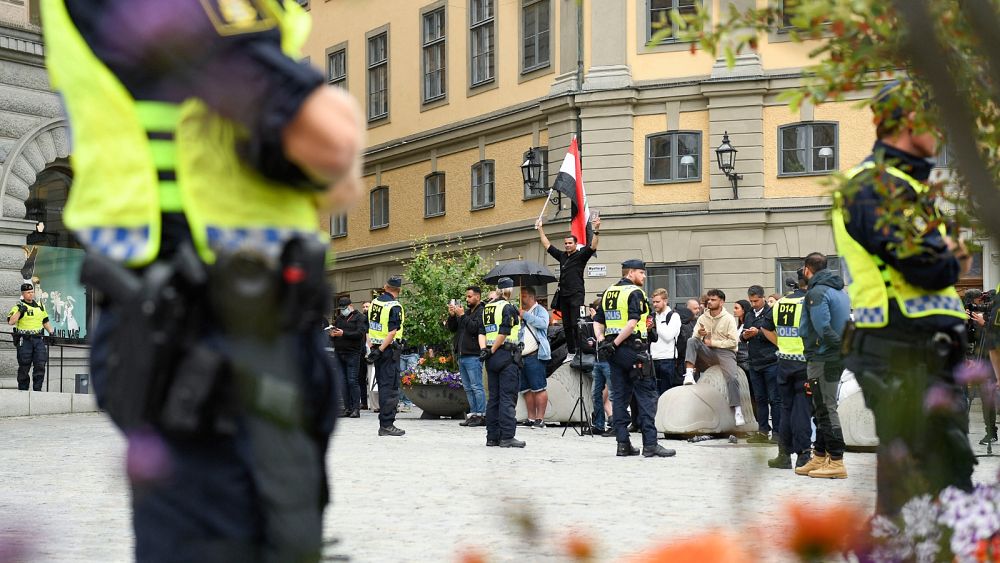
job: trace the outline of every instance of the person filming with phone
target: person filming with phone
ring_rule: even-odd
[[[368,329],[366,317],[354,308],[349,297],[345,296],[339,298],[333,328],[328,331],[335,350],[334,357],[342,377],[345,391],[345,409],[341,416],[353,418],[360,418],[361,388],[358,383],[358,374],[365,337]]]

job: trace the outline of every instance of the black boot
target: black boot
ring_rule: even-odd
[[[352,410],[349,416],[351,418],[360,418],[360,413],[359,409],[355,409],[353,410]]]
[[[378,431],[378,436],[403,436],[405,433],[405,431],[396,427],[392,425],[388,427],[380,427]]]
[[[643,457],[671,457],[676,454],[675,450],[665,448],[657,444],[649,446],[644,446],[642,452]]]
[[[778,455],[767,462],[768,467],[780,469],[791,469],[792,467],[791,459],[789,454],[779,450]]]
[[[524,441],[518,440],[515,438],[508,439],[503,439],[498,443],[499,447],[504,448],[524,448],[526,444]]]
[[[640,454],[640,451],[632,446],[630,442],[618,442],[617,456],[636,456]]]

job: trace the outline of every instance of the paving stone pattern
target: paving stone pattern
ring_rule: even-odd
[[[351,561],[456,561],[467,548],[485,553],[489,561],[565,561],[564,540],[572,529],[595,541],[599,561],[615,561],[666,539],[689,537],[714,527],[751,529],[758,555],[780,540],[780,520],[789,501],[819,508],[849,498],[869,509],[874,506],[875,462],[873,453],[848,453],[845,460],[851,477],[840,481],[814,480],[764,466],[775,448],[714,440],[697,444],[660,440],[663,445],[677,449],[677,457],[665,459],[615,458],[615,439],[561,434],[561,428],[517,431],[528,446],[522,450],[485,447],[485,429],[460,428],[453,420],[416,420],[416,411],[402,415],[398,425],[408,431],[404,438],[376,437],[377,416],[366,411],[360,419],[344,419],[337,430],[329,460],[332,469],[334,504],[327,517],[326,536],[340,540],[329,548],[329,560],[349,555]],[[129,561],[133,542],[128,510],[128,488],[122,473],[124,442],[106,417],[97,413],[0,419],[0,557],[13,543],[26,542],[37,561]],[[987,458],[977,467],[976,480],[995,481],[1000,460]]]

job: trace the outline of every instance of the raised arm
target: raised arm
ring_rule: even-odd
[[[598,247],[599,235],[599,230],[601,222],[600,217],[598,217],[592,222],[593,228],[593,236],[589,246],[592,250],[596,251]]]
[[[551,244],[544,231],[542,224],[542,220],[538,219],[535,224],[535,227],[539,234],[541,243],[546,251],[551,245]]]

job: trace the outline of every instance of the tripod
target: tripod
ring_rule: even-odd
[[[584,337],[584,330],[587,326],[592,324],[581,318],[577,324],[577,354],[574,361],[578,358],[580,359],[580,368],[576,370],[578,373],[578,397],[571,412],[567,425],[563,430],[562,436],[565,436],[566,431],[574,421],[574,415],[579,409],[579,428],[573,426],[574,430],[579,436],[583,436],[587,434],[593,435],[592,428],[589,415],[586,408],[583,396],[583,378],[585,371],[583,368],[583,352],[586,341]],[[573,361],[570,362],[571,369],[573,369]],[[595,348],[595,361],[597,352]]]

